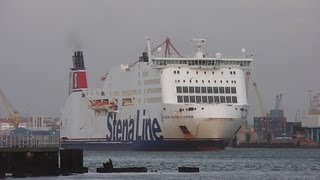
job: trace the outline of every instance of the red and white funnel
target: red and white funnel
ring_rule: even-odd
[[[73,61],[73,68],[71,68],[69,79],[69,95],[71,92],[75,92],[84,90],[88,88],[87,81],[86,72],[84,64],[83,52],[81,51],[76,51],[78,52],[74,52]]]

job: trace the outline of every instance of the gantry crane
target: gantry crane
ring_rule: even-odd
[[[6,110],[10,120],[11,123],[16,129],[19,125],[19,121],[20,119],[18,111],[14,109],[12,105],[10,103],[6,98],[2,90],[0,88],[0,101],[4,106]]]
[[[281,110],[282,100],[282,92],[281,94],[276,96],[276,99],[275,110]]]
[[[253,81],[253,86],[254,86],[257,98],[257,102],[258,101],[261,114],[262,117],[266,117],[267,116],[266,109],[264,105],[259,91],[256,83],[254,82]]]

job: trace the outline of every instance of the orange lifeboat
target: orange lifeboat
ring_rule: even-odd
[[[97,111],[103,110],[107,110],[109,106],[109,103],[104,101],[100,102],[94,102],[91,104],[91,108],[94,110],[99,110]]]

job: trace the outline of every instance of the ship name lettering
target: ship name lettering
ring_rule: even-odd
[[[151,141],[163,139],[163,136],[159,134],[162,132],[162,131],[158,121],[157,118],[143,118],[141,124],[140,123],[140,113],[138,109],[137,111],[136,122],[133,118],[121,120],[117,120],[116,115],[118,114],[114,113],[108,113],[107,120],[107,128],[109,132],[107,133],[106,137],[107,141],[124,141],[143,140],[143,141],[147,140]]]

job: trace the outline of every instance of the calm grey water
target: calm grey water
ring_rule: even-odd
[[[107,152],[84,152],[84,163],[89,169],[90,173],[86,174],[70,176],[60,178],[72,179],[76,178],[89,179],[244,179],[320,179],[320,149],[239,149],[227,148],[226,150],[214,152],[133,152],[129,151]],[[101,174],[95,173],[96,168],[100,166],[110,158],[112,159],[115,167],[136,166],[144,166],[148,168],[148,171],[153,170],[157,170],[157,172],[140,173],[110,174]],[[200,173],[178,173],[178,166],[196,166],[200,168]]]

